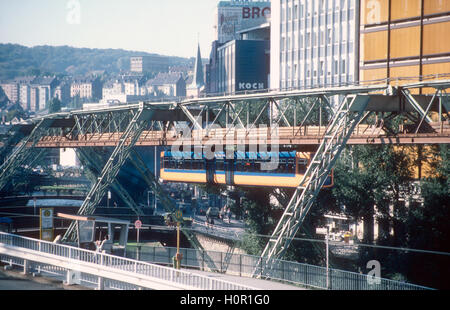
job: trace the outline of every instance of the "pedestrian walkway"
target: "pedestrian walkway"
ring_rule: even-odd
[[[193,227],[196,231],[215,236],[227,239],[234,240],[240,240],[245,232],[245,222],[232,219],[229,224],[228,220],[222,221],[224,220],[216,219],[214,221],[214,225],[206,224],[206,217],[197,215],[194,218]]]
[[[19,290],[38,290],[42,291],[53,290],[90,290],[89,288],[78,286],[64,286],[62,282],[59,280],[50,279],[45,277],[34,277],[31,275],[25,275],[17,271],[10,271],[0,270],[0,291]]]
[[[284,284],[279,282],[258,279],[246,277],[242,277],[224,274],[218,273],[203,272],[203,271],[188,269],[189,272],[213,278],[240,284],[248,286],[254,288],[258,290],[273,290],[277,291],[300,290],[308,290],[299,286],[293,285]]]

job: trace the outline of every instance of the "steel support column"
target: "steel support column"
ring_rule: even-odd
[[[21,141],[19,145],[12,151],[12,153],[6,160],[0,168],[0,191],[8,184],[15,173],[21,165],[31,162],[33,152],[32,151],[34,147],[45,134],[49,127],[53,121],[52,119],[43,119],[36,125],[31,133]]]
[[[138,153],[133,149],[130,154],[130,160],[133,165],[139,172],[149,187],[152,188],[157,197],[159,198],[167,212],[173,213],[178,210],[175,204],[168,197],[165,192],[156,179],[153,173],[149,170],[147,166]],[[194,249],[200,250],[206,252],[192,231],[181,226],[181,231],[186,237],[189,241],[191,245]],[[208,265],[211,270],[215,270],[215,265],[213,260],[205,252],[205,261]]]
[[[296,190],[261,256],[259,263],[257,265],[262,269],[254,271],[253,276],[269,276],[275,259],[279,259],[285,252],[298,231],[315,200],[346,144],[358,122],[362,117],[370,99],[370,96],[352,96],[347,97],[339,108],[333,119],[331,124],[327,129],[323,140],[319,148],[309,166],[299,186]]]
[[[94,184],[102,170],[101,165],[103,161],[100,155],[91,148],[80,148],[76,150],[78,157],[85,167],[87,167],[95,178]],[[116,178],[111,184],[112,189],[126,205],[128,207],[138,216],[144,216],[143,212],[125,188],[121,185]]]
[[[146,122],[150,121],[153,111],[149,109],[148,110],[143,103],[139,105],[139,109],[131,112],[134,113],[133,117],[127,128],[121,137],[119,142],[102,171],[97,181],[91,189],[79,210],[78,215],[92,215],[97,205],[105,194],[106,190],[114,181],[118,173],[141,134],[144,129]],[[76,241],[78,237],[76,233],[74,221],[69,227],[64,236],[62,241]]]

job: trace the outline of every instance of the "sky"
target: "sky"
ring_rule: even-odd
[[[109,48],[154,53],[170,56],[195,57],[199,41],[203,58],[209,57],[212,42],[214,38],[214,10],[219,0],[0,0],[0,43],[13,43],[30,47],[40,45],[67,46],[90,48]]]

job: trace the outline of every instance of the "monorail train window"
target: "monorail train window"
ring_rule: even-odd
[[[305,159],[299,158],[298,161],[298,172],[299,174],[303,174],[305,173],[307,169],[307,165],[308,161]]]
[[[192,167],[191,160],[189,159],[185,159],[183,162],[183,169],[188,169],[188,170],[192,169]]]
[[[189,159],[185,159],[182,163],[182,168],[185,169],[191,170],[192,168],[191,160]]]
[[[244,163],[243,164],[242,160],[236,160],[236,171],[243,171],[243,167]]]
[[[183,161],[182,159],[180,160],[176,160],[175,163],[175,169],[181,170],[182,168],[183,170]]]
[[[203,161],[199,160],[193,160],[192,163],[192,169],[195,170],[203,170],[204,168]]]
[[[255,170],[259,172],[260,171],[262,171],[262,166],[263,162],[262,161],[258,161],[256,162],[255,163]]]
[[[164,158],[164,168],[166,169],[170,169],[174,168],[174,164],[173,160],[172,160],[168,158]]]
[[[288,172],[287,161],[283,159],[279,159],[278,166],[275,172],[280,173],[284,173]]]
[[[295,173],[295,161],[292,159],[280,159],[279,163],[278,168],[276,171],[276,172],[281,173],[291,174]]]
[[[172,161],[171,159],[172,169],[178,169],[178,161],[174,159]]]
[[[242,169],[243,172],[252,172],[254,170],[254,166],[252,162],[248,161],[244,161],[246,162],[243,162]]]
[[[225,164],[223,159],[216,159],[216,170],[219,171],[225,171]]]
[[[287,165],[288,171],[290,172],[294,172],[295,174],[295,159],[289,159]]]

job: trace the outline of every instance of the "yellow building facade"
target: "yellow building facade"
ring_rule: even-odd
[[[360,53],[360,81],[379,81],[388,79],[391,85],[395,86],[430,79],[450,79],[450,1],[446,0],[361,0]]]

